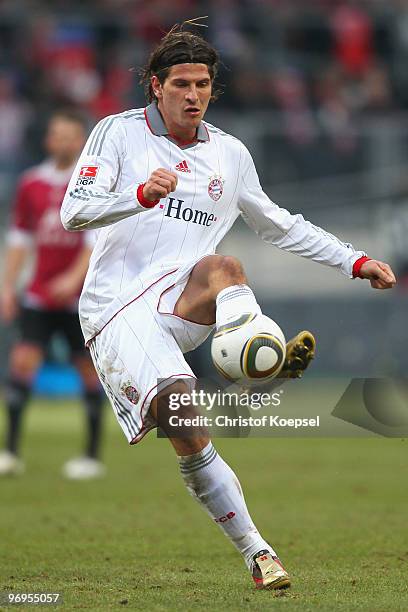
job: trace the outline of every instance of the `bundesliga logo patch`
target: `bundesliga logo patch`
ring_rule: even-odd
[[[98,166],[82,166],[77,180],[76,185],[86,186],[93,185],[96,181],[96,179],[99,168]]]
[[[208,186],[208,193],[211,198],[216,202],[220,199],[223,193],[223,184],[224,182],[221,176],[217,175],[212,176],[214,177],[210,177],[210,182]]]

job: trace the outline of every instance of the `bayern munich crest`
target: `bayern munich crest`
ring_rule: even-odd
[[[213,175],[215,176],[210,177],[210,182],[208,186],[208,193],[211,198],[216,202],[220,199],[223,193],[223,186],[224,182],[221,176],[217,175]]]
[[[122,387],[121,389],[124,394],[129,401],[133,404],[138,404],[140,398],[140,394],[139,393],[135,387],[129,383],[125,383]]]

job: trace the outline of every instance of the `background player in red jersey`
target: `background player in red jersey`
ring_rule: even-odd
[[[45,140],[45,146],[49,156],[43,163],[27,171],[20,180],[7,241],[2,289],[0,297],[0,313],[4,322],[18,321],[19,338],[11,350],[5,396],[9,420],[4,451],[0,453],[0,474],[17,474],[25,468],[18,451],[23,411],[29,399],[34,377],[43,360],[49,341],[56,331],[64,335],[70,348],[72,359],[83,381],[83,397],[87,418],[87,438],[84,456],[70,461],[64,467],[65,476],[73,478],[88,478],[103,475],[104,467],[97,458],[100,437],[101,413],[104,396],[84,344],[77,312],[78,298],[88,266],[93,240],[92,233],[68,233],[60,222],[60,206],[77,158],[85,142],[86,126],[83,117],[74,111],[61,111],[54,114],[49,123]],[[18,294],[19,279],[28,257],[35,255],[35,264],[21,299]]]

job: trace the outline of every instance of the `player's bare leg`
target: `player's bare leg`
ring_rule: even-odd
[[[0,453],[0,475],[17,475],[25,469],[23,463],[19,457],[19,444],[21,435],[22,421],[23,414],[30,397],[34,377],[43,360],[43,351],[39,345],[20,342],[12,348],[9,360],[9,374],[5,386],[5,402],[8,415],[8,423],[5,444],[5,450]]]
[[[173,313],[195,322],[203,324],[212,324],[216,321],[217,329],[224,325],[234,322],[239,325],[244,313],[261,314],[261,310],[252,291],[247,284],[247,279],[241,263],[235,257],[218,255],[211,255],[199,261],[192,270],[186,286],[175,306]],[[315,339],[309,331],[301,331],[287,343],[285,362],[278,378],[296,378],[300,377],[313,359],[315,351]]]
[[[175,306],[174,314],[202,324],[213,324],[216,320],[216,297],[223,289],[236,285],[246,285],[247,281],[242,265],[236,258],[222,255],[211,255],[200,260],[194,267],[184,290]]]
[[[82,480],[101,477],[105,474],[106,470],[104,465],[99,459],[99,452],[101,433],[101,429],[103,414],[103,406],[105,399],[99,379],[96,373],[89,354],[86,352],[74,356],[73,361],[82,381],[83,391],[83,400],[86,417],[86,438],[84,455],[70,460],[63,466],[63,475],[71,479]]]
[[[249,514],[238,478],[230,467],[219,455],[212,444],[206,427],[189,428],[179,436],[175,436],[175,430],[169,424],[169,417],[175,414],[169,407],[169,394],[184,394],[191,389],[182,381],[177,381],[160,392],[151,403],[150,413],[168,436],[177,454],[181,475],[190,494],[200,503],[210,516],[220,527],[242,555],[252,576],[257,588],[267,588],[278,589],[290,586],[289,576],[282,566],[274,550],[262,537],[256,528]],[[198,414],[193,405],[181,406],[176,413],[179,418],[192,418]]]

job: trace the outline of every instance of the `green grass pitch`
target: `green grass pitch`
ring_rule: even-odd
[[[77,402],[53,403],[37,400],[31,405],[27,415],[23,449],[27,467],[24,477],[0,480],[0,590],[19,592],[62,592],[65,601],[60,610],[87,609],[91,610],[208,611],[262,610],[291,611],[408,610],[408,494],[407,489],[408,441],[381,439],[218,439],[215,445],[239,475],[254,522],[276,548],[294,580],[291,591],[278,594],[256,591],[241,559],[219,529],[185,491],[170,444],[151,434],[138,446],[129,448],[108,407],[104,451],[109,473],[103,481],[67,482],[59,476],[62,463],[80,450],[82,413]],[[4,430],[1,413],[0,433]]]

